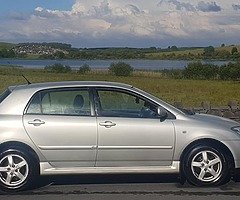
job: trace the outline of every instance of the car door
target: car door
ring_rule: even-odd
[[[170,166],[172,162],[175,139],[174,129],[172,119],[161,120],[157,114],[158,106],[150,100],[133,93],[117,89],[108,89],[98,88],[96,92],[97,109],[98,115],[97,119],[98,129],[98,153],[96,166],[113,167],[117,166],[120,167],[147,166]]]
[[[93,112],[90,93],[89,89],[73,89],[70,88],[66,89],[57,89],[40,91],[34,95],[24,115],[23,120],[25,128],[29,136],[45,157],[54,167],[90,167],[95,166],[97,141],[97,131],[96,118]]]

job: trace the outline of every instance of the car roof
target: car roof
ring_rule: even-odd
[[[10,96],[8,101],[4,102],[5,104],[1,104],[0,109],[2,113],[6,113],[7,114],[12,113],[16,114],[16,113],[20,115],[24,109],[26,105],[26,101],[27,103],[35,92],[47,89],[67,88],[88,87],[100,87],[126,89],[132,91],[134,91],[140,94],[140,93],[144,96],[150,98],[154,101],[160,103],[164,107],[170,109],[170,110],[173,114],[177,114],[182,113],[182,112],[156,97],[146,92],[132,86],[132,85],[121,83],[116,82],[98,81],[62,81],[60,82],[50,82],[36,83],[21,85],[11,86],[10,85],[9,90],[13,91]],[[14,105],[16,106],[11,106]]]
[[[9,88],[13,90],[17,90],[36,89],[44,89],[53,88],[70,87],[80,87],[78,86],[87,87],[112,87],[129,88],[129,89],[134,87],[133,86],[128,84],[120,83],[116,82],[98,81],[63,81],[59,82],[52,82],[34,83],[30,84],[13,86],[9,87]]]

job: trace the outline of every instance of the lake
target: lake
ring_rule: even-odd
[[[0,65],[9,65],[9,66],[13,65],[20,66],[28,68],[43,68],[46,66],[52,65],[56,63],[60,63],[64,65],[67,65],[73,68],[78,68],[85,64],[89,65],[91,69],[106,69],[109,67],[112,62],[116,63],[120,61],[130,64],[134,69],[145,70],[152,70],[173,69],[184,69],[184,67],[188,65],[187,64],[193,62],[191,61],[184,61],[162,60],[14,60],[0,59]],[[229,62],[230,61],[202,61],[202,63],[211,63],[220,66]]]

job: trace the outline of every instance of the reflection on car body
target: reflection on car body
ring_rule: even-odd
[[[224,184],[234,176],[240,167],[240,124],[224,118],[202,114],[186,113],[143,91],[126,84],[107,82],[53,82],[51,83],[43,83],[12,86],[0,95],[0,185],[3,190],[14,191],[24,190],[30,187],[39,175],[111,173],[161,173],[178,174],[183,180],[187,179],[191,184],[199,186]]]

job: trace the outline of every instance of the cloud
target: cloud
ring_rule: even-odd
[[[35,9],[32,14],[37,17],[45,18],[48,19],[55,18],[68,17],[70,12],[68,11],[66,11],[52,10],[41,8],[43,7],[39,7],[35,8]]]
[[[232,4],[233,9],[237,11],[240,10],[240,4]]]
[[[28,19],[28,15],[24,13],[15,12],[11,12],[9,15],[12,20],[23,20],[23,21]]]
[[[136,5],[130,4],[127,5],[122,9],[124,13],[128,14],[129,15],[136,15],[134,16],[144,14],[145,12],[139,9]]]
[[[97,17],[98,15],[99,17],[111,15],[111,10],[109,6],[109,4],[107,0],[105,0],[99,4],[101,5],[99,6],[93,6],[94,9]]]
[[[160,6],[164,3],[167,3],[175,6],[176,10],[183,10],[190,11],[194,11],[196,10],[192,4],[188,3],[181,2],[177,0],[171,0],[165,1],[167,0],[161,0],[158,5],[159,6]]]
[[[217,37],[222,39],[219,44],[223,43],[228,38],[234,38],[239,42],[240,23],[240,14],[231,11],[230,9],[240,6],[232,1],[224,4],[219,1],[215,2],[211,2],[192,0],[152,0],[150,3],[144,0],[103,0],[99,1],[93,0],[78,0],[72,5],[72,9],[67,11],[48,9],[41,7],[37,7],[30,13],[24,15],[20,13],[13,14],[13,18],[0,22],[0,35],[2,40],[9,41],[21,40],[24,41],[51,41],[68,42],[78,47],[129,46],[143,46],[182,45],[191,40],[191,44],[200,45],[208,40],[212,42],[216,40]],[[225,6],[223,8],[218,5]]]
[[[206,3],[204,1],[200,1],[197,6],[197,9],[203,12],[218,12],[222,10],[223,9],[219,6],[218,6],[216,2]]]
[[[222,10],[220,6],[218,6],[216,2],[210,2],[212,3],[207,2],[207,3],[203,1],[198,2],[196,6],[192,3],[186,2],[181,2],[177,0],[161,0],[158,4],[158,6],[161,6],[165,4],[172,5],[176,8],[175,9],[180,11],[183,10],[187,11],[191,11],[193,12],[199,10],[197,11],[208,12],[217,12]]]

